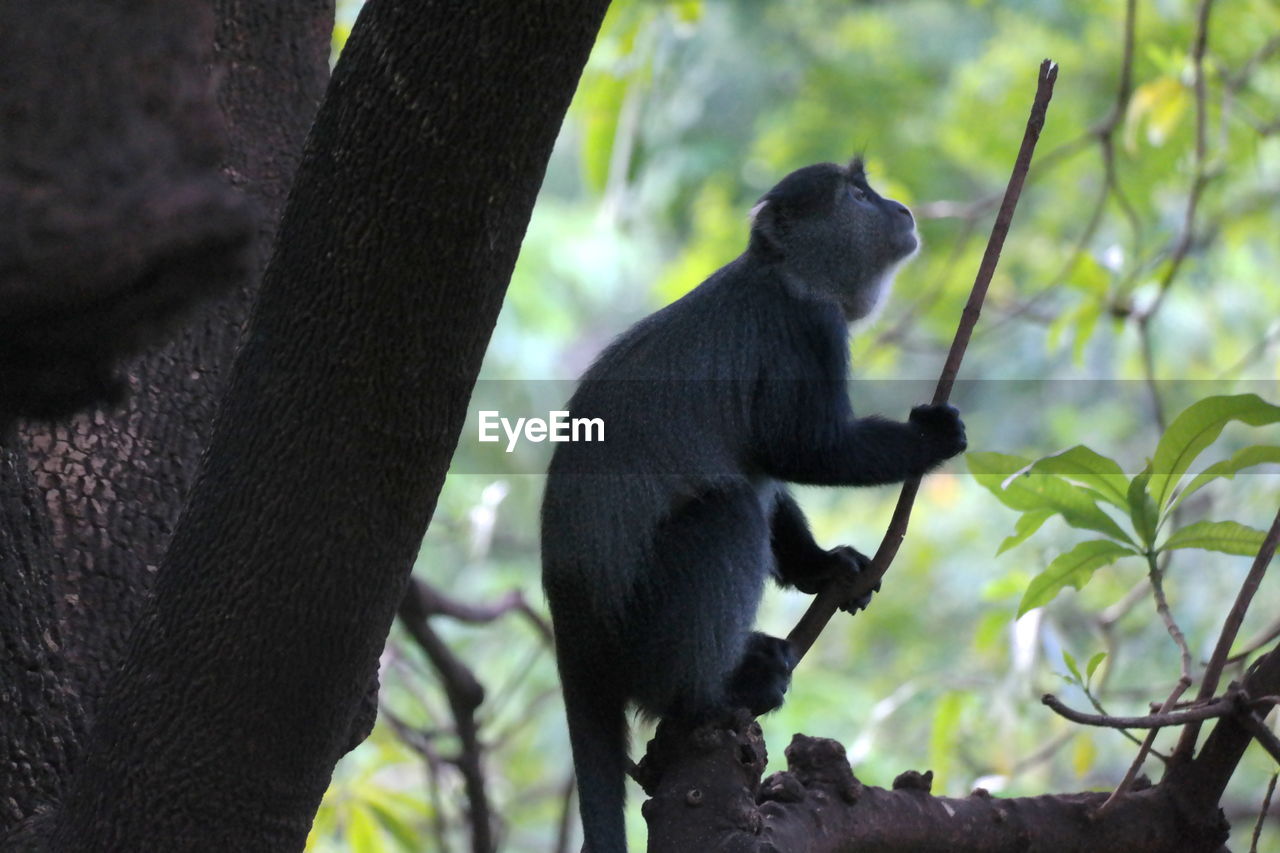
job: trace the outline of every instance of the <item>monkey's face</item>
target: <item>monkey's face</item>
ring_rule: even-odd
[[[869,186],[861,160],[856,158],[846,167],[828,163],[806,167],[790,174],[765,195],[753,211],[753,242],[771,251],[770,260],[781,263],[802,279],[812,291],[837,299],[850,322],[872,313],[885,297],[897,268],[915,252],[919,244],[912,213],[901,203],[881,196]]]

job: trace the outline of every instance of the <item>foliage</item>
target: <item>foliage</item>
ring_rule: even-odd
[[[905,768],[935,769],[934,791],[1026,793],[1115,786],[1135,752],[1116,732],[1069,726],[1035,701],[1044,690],[1137,713],[1178,677],[1179,655],[1146,591],[1154,565],[1198,661],[1212,640],[1280,494],[1275,409],[1280,307],[1277,201],[1280,169],[1280,5],[1268,0],[1213,5],[1198,103],[1195,2],[1137,3],[1129,91],[1124,91],[1125,3],[1084,0],[839,2],[615,0],[563,131],[477,389],[485,407],[535,414],[567,396],[573,380],[614,333],[692,287],[745,246],[747,209],[784,172],[807,163],[865,153],[874,186],[914,207],[925,244],[880,320],[853,340],[855,409],[898,416],[930,394],[1022,132],[1039,61],[1050,55],[1062,68],[1049,121],[955,395],[970,431],[968,466],[926,479],[903,551],[868,611],[832,624],[798,672],[786,707],[764,721],[768,742],[784,745],[794,730],[841,739],[862,779],[882,786]],[[492,799],[506,850],[551,850],[570,767],[550,650],[517,619],[478,628],[440,621],[439,632],[489,689],[481,714]],[[381,803],[420,834],[465,849],[465,799],[447,759],[457,747],[437,675],[397,632],[385,668],[379,734],[343,762],[317,824],[317,834],[349,849],[396,849],[392,841],[357,843],[350,813],[384,789],[417,800],[417,812]],[[516,587],[540,608],[536,523],[545,445],[503,455],[465,431],[419,562],[424,576],[463,599],[487,602]],[[893,491],[803,491],[799,493],[820,542],[873,549],[892,509]],[[432,779],[362,770],[388,760],[388,713],[431,735],[442,761]],[[1250,753],[1228,794],[1234,821],[1257,804],[1271,764]],[[771,593],[761,617],[763,629],[784,634],[804,609],[804,597]],[[1266,633],[1280,593],[1264,583],[1241,636]],[[364,823],[395,836],[369,805]],[[634,844],[644,835],[637,808],[631,809]]]
[[[1244,556],[1257,554],[1266,532],[1234,521],[1199,521],[1178,525],[1177,509],[1184,499],[1217,478],[1231,478],[1245,468],[1280,460],[1280,445],[1249,445],[1227,459],[1209,466],[1179,489],[1186,471],[1231,420],[1259,426],[1280,422],[1280,406],[1270,405],[1254,394],[1205,397],[1182,412],[1163,434],[1148,465],[1139,473],[1127,478],[1119,464],[1083,445],[1032,462],[1021,457],[991,452],[968,454],[968,465],[976,481],[1010,508],[1022,512],[1013,534],[1000,545],[1001,552],[1024,541],[1051,517],[1058,516],[1071,527],[1103,533],[1106,538],[1086,540],[1056,557],[1029,584],[1018,608],[1018,615],[1051,602],[1067,585],[1081,590],[1097,570],[1128,557],[1143,557],[1152,567],[1160,553],[1185,548],[1197,548]],[[1126,530],[1102,508],[1104,503],[1119,508],[1131,530]],[[1171,528],[1161,542],[1158,535],[1167,523]]]

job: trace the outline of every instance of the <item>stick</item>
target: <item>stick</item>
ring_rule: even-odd
[[[933,398],[934,405],[946,403],[953,387],[960,363],[980,313],[981,306],[998,261],[1043,123],[1058,71],[1058,65],[1047,58],[1040,66],[1037,90],[1020,149],[968,301],[962,316]],[[920,480],[916,478],[905,482],[887,531],[869,567],[859,574],[851,586],[837,582],[829,583],[815,599],[788,637],[799,659],[806,653],[843,601],[870,593],[874,590],[892,562],[904,537]]]

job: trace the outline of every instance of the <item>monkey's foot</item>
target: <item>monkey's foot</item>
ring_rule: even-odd
[[[792,646],[786,639],[772,637],[755,631],[749,638],[744,657],[730,678],[728,688],[728,700],[733,707],[745,707],[754,715],[764,714],[781,706],[791,678],[791,673],[798,659]]]
[[[855,582],[856,578],[869,567],[872,559],[850,546],[840,546],[827,552],[832,565],[827,576],[829,581],[850,585]],[[840,604],[840,609],[851,614],[868,607],[874,593],[881,589],[878,581],[871,592],[855,597],[850,596]]]

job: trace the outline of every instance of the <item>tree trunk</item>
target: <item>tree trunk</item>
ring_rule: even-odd
[[[142,292],[164,264],[187,267],[185,282],[196,294],[217,290],[219,266],[192,263],[219,240],[202,216],[168,216],[134,239],[119,221],[132,215],[141,197],[171,212],[197,188],[215,203],[242,208],[258,235],[257,261],[236,292],[210,303],[176,342],[158,347],[128,367],[130,392],[119,410],[77,415],[65,422],[29,421],[0,439],[0,698],[0,789],[0,833],[51,803],[75,755],[105,679],[114,670],[151,584],[212,427],[214,412],[266,258],[299,151],[327,77],[332,0],[289,0],[263,5],[218,0],[216,26],[208,4],[67,2],[3,5],[2,98],[9,106],[0,148],[0,191],[19,189],[18,199],[47,202],[8,205],[8,213],[22,229],[42,236],[43,251],[0,252],[0,316],[14,323],[23,281],[43,282],[43,298],[61,300],[53,311],[22,324],[46,350],[57,351],[64,329],[90,339],[145,320],[145,297],[130,301],[127,276],[95,277],[106,268],[138,270]],[[72,343],[72,359],[37,359],[45,373],[23,376],[37,391],[77,367],[92,377],[112,373],[115,353]],[[0,345],[0,410],[17,409],[13,353]],[[126,314],[94,328],[84,325],[113,303]],[[174,244],[192,248],[183,264],[164,257]],[[51,255],[82,259],[78,265],[41,265]],[[209,84],[210,50],[216,59],[218,91]],[[79,224],[59,231],[40,224],[50,220]],[[88,262],[109,252],[132,261]],[[242,191],[232,198],[224,174]],[[220,158],[224,128],[231,141]],[[34,155],[45,167],[29,168]]]
[[[373,1],[362,14],[333,77],[296,176],[273,256],[198,479],[116,676],[108,683],[49,841],[53,850],[300,850],[334,764],[343,752],[454,449],[472,388],[558,128],[608,2],[604,0],[511,5],[494,0],[457,4]]]

